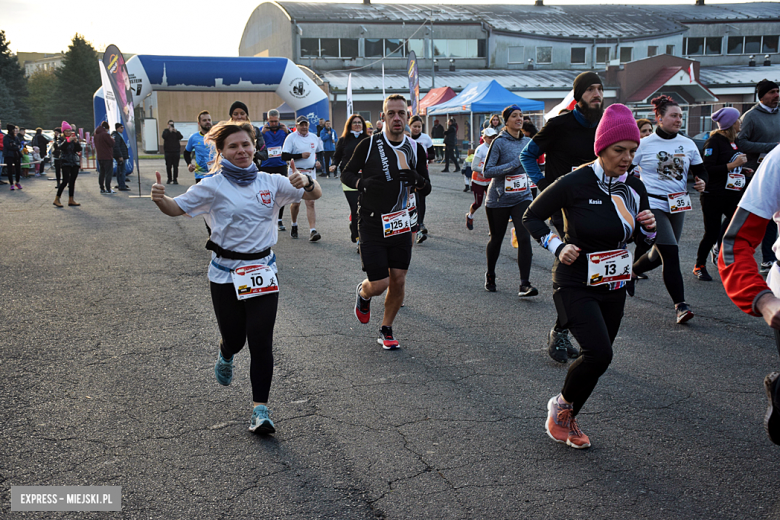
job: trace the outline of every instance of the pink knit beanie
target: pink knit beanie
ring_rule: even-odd
[[[615,143],[626,140],[640,143],[640,133],[632,112],[629,108],[621,104],[612,104],[605,111],[597,128],[596,133],[594,147],[595,154],[598,155],[604,150]]]
[[[61,128],[63,132],[66,130],[72,130],[72,128],[67,121],[62,121]]]

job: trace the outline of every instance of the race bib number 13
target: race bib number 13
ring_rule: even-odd
[[[588,286],[595,286],[615,282],[626,281],[630,281],[632,269],[632,255],[630,251],[622,249],[588,254]]]
[[[278,281],[277,283],[276,275],[271,267],[264,265],[250,265],[237,268],[231,274],[238,299],[242,300],[258,296],[279,292]]]
[[[689,211],[692,209],[692,205],[690,195],[686,192],[680,192],[668,194],[668,196],[670,207],[670,212],[675,213]]]

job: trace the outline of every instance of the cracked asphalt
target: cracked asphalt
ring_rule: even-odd
[[[414,249],[405,302],[394,328],[403,349],[386,353],[376,343],[383,303],[375,298],[371,324],[361,326],[353,316],[354,287],[362,278],[359,259],[347,233],[348,206],[337,180],[323,179],[324,198],[317,202],[319,243],[282,235],[277,246],[281,299],[275,331],[275,373],[270,405],[278,433],[263,438],[247,432],[251,412],[248,351],[239,354],[232,387],[219,387],[212,372],[219,338],[206,275],[208,256],[203,220],[162,215],[149,200],[99,194],[96,173],[79,175],[76,208],[53,208],[54,182],[31,177],[19,193],[0,185],[1,239],[0,318],[0,481],[2,518],[240,519],[244,518],[327,519],[624,519],[779,518],[780,449],[769,442],[761,426],[766,403],[761,380],[779,365],[773,337],[763,321],[743,314],[727,299],[719,280],[704,284],[689,274],[702,226],[697,197],[685,226],[682,253],[687,298],[697,315],[687,326],[675,325],[672,305],[657,270],[638,286],[636,297],[628,300],[612,363],[579,418],[594,447],[580,452],[554,442],[544,432],[547,400],[560,390],[566,370],[543,352],[546,334],[554,320],[550,275],[551,255],[535,245],[532,280],[542,294],[526,300],[517,299],[518,273],[508,234],[497,270],[498,293],[483,291],[487,225],[483,208],[477,213],[474,232],[465,230],[464,215],[471,201],[458,174],[445,174],[434,166],[427,221],[431,239]],[[10,487],[17,485],[122,485],[122,513],[10,513]],[[142,161],[143,192],[148,194],[154,169],[165,170],[162,161]],[[182,185],[169,187],[172,196],[186,191],[192,177],[184,172]]]

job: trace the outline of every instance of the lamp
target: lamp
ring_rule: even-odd
[[[449,67],[449,71],[453,72],[456,70],[455,67],[455,63],[454,59],[450,59],[449,62],[450,63]]]

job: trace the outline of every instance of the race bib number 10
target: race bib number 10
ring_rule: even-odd
[[[588,254],[588,286],[595,286],[615,282],[626,281],[630,281],[632,269],[632,255],[630,251],[623,249]]]
[[[258,296],[279,292],[278,281],[277,283],[276,275],[271,267],[264,265],[250,265],[237,268],[231,274],[238,299],[242,300]]]
[[[668,194],[668,196],[670,207],[670,212],[675,213],[689,211],[692,209],[692,205],[690,195],[686,192],[680,192]]]

